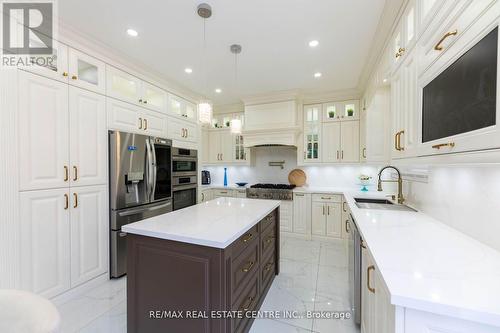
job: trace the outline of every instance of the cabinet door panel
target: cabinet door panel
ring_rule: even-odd
[[[290,232],[293,230],[293,207],[292,202],[288,201],[282,201],[280,207],[280,227],[281,231]]]
[[[155,111],[166,113],[167,111],[167,102],[168,96],[166,92],[160,88],[150,84],[146,82],[142,82],[142,92],[141,94],[142,98],[142,102],[144,106]]]
[[[70,154],[71,182],[72,186],[94,185],[106,183],[107,167],[107,128],[106,123],[105,100],[104,96],[75,87],[70,87],[69,94],[70,130]]]
[[[324,123],[322,131],[322,158],[323,162],[327,162],[332,163],[340,161],[341,153],[341,122],[333,122],[331,123]]]
[[[145,110],[141,112],[143,120],[143,129],[145,134],[153,136],[163,137],[167,136],[166,126],[165,122],[167,121],[166,116],[156,112],[149,112]]]
[[[308,226],[310,222],[310,206],[309,208],[310,200],[310,195],[298,193],[294,194],[293,207],[293,233],[305,234],[309,233]]]
[[[326,236],[326,206],[324,203],[320,202],[312,202],[312,218],[311,231],[312,235]]]
[[[359,121],[347,121],[341,123],[341,160],[346,163],[359,162]]]
[[[96,92],[104,94],[106,89],[105,82],[105,63],[84,53],[78,51],[69,47],[69,83],[76,86]]]
[[[36,66],[24,67],[21,69],[66,83],[68,82],[68,48],[66,45],[59,42],[53,39],[53,55],[55,56],[55,60],[50,63],[47,62],[46,66]]]
[[[232,162],[233,160],[233,139],[231,134],[230,131],[222,131],[221,133],[221,137],[220,141],[221,145],[221,161],[226,162]]]
[[[143,126],[143,118],[140,112],[139,108],[127,103],[108,98],[107,100],[108,128],[118,130],[129,132],[133,132],[137,133],[142,134],[144,133]]]
[[[95,187],[71,188],[72,203],[71,216],[71,286],[73,287],[85,282],[106,272],[108,268],[108,224],[107,195],[106,186],[99,186]],[[76,206],[75,197],[78,201],[78,205]]]
[[[65,166],[68,169],[69,159],[68,100],[68,86],[63,83],[19,70],[19,131],[20,171],[20,190],[29,190],[55,188],[67,186],[69,180],[66,176]]]
[[[185,138],[186,141],[195,142],[198,140],[198,135],[197,126],[193,124],[186,122],[184,122],[185,134],[186,137]]]
[[[20,255],[21,271],[20,275],[21,281],[20,287],[49,298],[57,295],[69,289],[70,285],[70,239],[69,206],[66,210],[66,199],[69,194],[67,189],[50,190],[24,192],[20,194]]]
[[[111,66],[107,65],[106,68],[106,94],[117,99],[135,104],[138,104],[140,98],[141,81],[136,77]]]
[[[329,203],[326,208],[327,212],[326,225],[326,235],[330,237],[338,238],[342,238],[342,219],[341,204],[337,203]]]
[[[209,136],[209,145],[208,149],[209,153],[208,154],[210,163],[216,163],[220,162],[221,146],[221,133],[218,131],[209,131],[208,138]]]

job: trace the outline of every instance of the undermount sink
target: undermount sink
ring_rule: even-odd
[[[396,211],[411,211],[416,212],[416,210],[408,206],[400,204],[396,204],[389,200],[385,199],[360,198],[359,198],[354,198],[355,201],[358,208],[365,209],[391,210]]]

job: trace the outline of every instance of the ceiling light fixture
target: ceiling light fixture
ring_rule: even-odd
[[[138,36],[138,32],[136,30],[129,28],[128,30],[127,28],[127,33],[129,36],[136,37]]]
[[[223,91],[219,88],[218,88],[214,90],[216,91],[215,92],[219,94]]]
[[[202,64],[202,68],[204,73],[205,79],[205,92],[207,91],[208,83],[207,73],[205,64],[206,58],[206,19],[212,16],[212,9],[210,5],[206,3],[201,3],[197,8],[197,13],[203,20],[203,45]],[[210,101],[206,100],[201,101],[198,107],[198,118],[201,123],[207,124],[211,124],[212,115],[213,111]]]
[[[313,40],[309,42],[309,46],[312,48],[317,47],[319,45],[319,41],[317,40]]]
[[[323,75],[322,74],[321,72],[318,72],[314,73],[314,75],[315,78],[319,78]]]
[[[238,84],[238,69],[237,64],[238,66],[237,60],[238,54],[240,54],[242,50],[242,49],[241,45],[237,44],[232,44],[230,47],[230,52],[234,54],[235,58],[234,67],[235,65],[235,89],[237,92]],[[236,134],[241,134],[242,132],[242,123],[241,119],[236,118],[231,120],[230,125],[231,129],[231,133]]]
[[[184,72],[185,70],[185,73],[190,74],[194,71],[190,68],[185,68]]]

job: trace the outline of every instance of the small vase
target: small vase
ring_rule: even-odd
[[[225,166],[224,171],[224,185],[225,187],[228,186],[227,175],[227,169]]]

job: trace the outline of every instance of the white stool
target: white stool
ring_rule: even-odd
[[[0,290],[0,332],[21,333],[54,333],[59,332],[60,324],[60,316],[58,310],[49,300],[30,292],[19,290]]]

